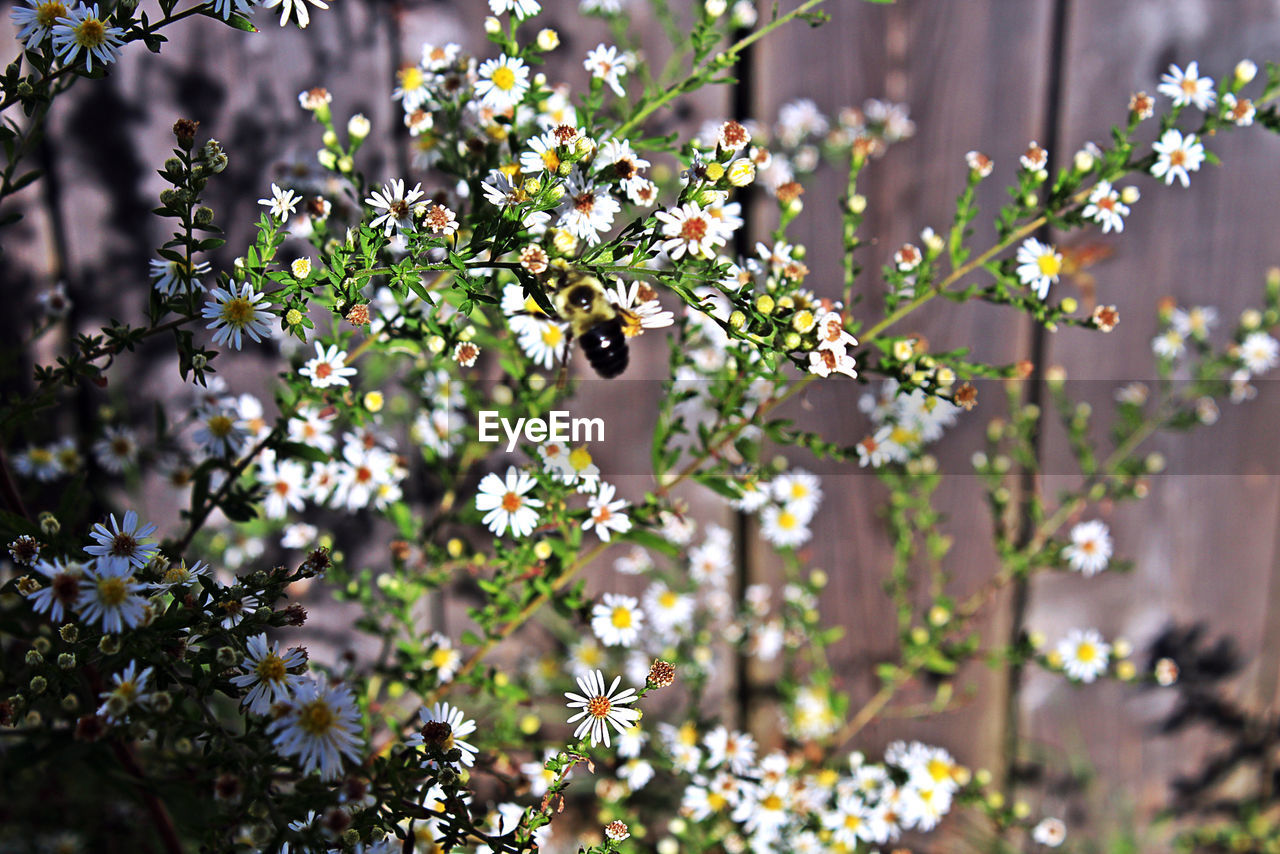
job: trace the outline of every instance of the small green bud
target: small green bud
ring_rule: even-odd
[[[33,693],[38,695],[43,693],[47,688],[47,680],[42,676],[37,675],[30,680],[29,687]]]
[[[73,624],[69,623],[63,625],[59,630],[60,637],[67,643],[75,643],[78,639],[78,627]]]
[[[78,697],[73,692],[63,697],[60,703],[61,708],[67,712],[74,712],[79,708],[80,702]]]
[[[55,537],[60,531],[60,522],[52,512],[46,511],[39,514],[38,520],[42,533],[47,537]]]
[[[36,638],[33,642],[33,648],[42,655],[47,655],[51,648],[51,644],[48,638],[42,636]]]
[[[769,315],[774,311],[776,303],[773,297],[767,294],[763,294],[756,299],[756,309],[762,314]]]
[[[42,665],[44,661],[43,655],[39,651],[32,649],[27,651],[25,658],[26,665],[30,667],[38,667]]]
[[[741,329],[745,325],[746,317],[744,313],[740,310],[736,310],[731,313],[728,322],[731,328],[736,329]]]
[[[165,160],[164,165],[164,171],[174,174],[181,174],[183,167],[183,161],[176,157],[170,157]]]
[[[57,659],[57,666],[63,670],[70,670],[76,666],[76,656],[72,653],[61,653]]]
[[[196,225],[206,227],[212,224],[214,220],[214,211],[209,207],[205,206],[201,206],[195,210],[194,220]]]
[[[216,662],[223,667],[234,667],[239,661],[239,657],[235,649],[229,646],[221,646],[216,652]]]

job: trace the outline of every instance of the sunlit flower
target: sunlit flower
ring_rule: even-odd
[[[593,607],[591,625],[593,632],[605,646],[621,646],[630,647],[635,643],[644,623],[644,613],[639,609],[637,600],[632,597],[618,594],[606,593],[598,603]]]
[[[277,220],[284,221],[296,212],[296,208],[301,199],[292,189],[282,190],[274,181],[271,185],[272,197],[259,199],[258,204],[267,207],[272,217]]]
[[[607,690],[601,670],[594,670],[576,679],[582,694],[566,692],[564,696],[568,699],[567,708],[582,710],[568,719],[569,724],[581,720],[574,733],[574,738],[581,739],[589,736],[591,747],[602,741],[606,747],[610,746],[610,725],[620,734],[635,724],[640,715],[639,711],[625,707],[636,700],[635,689],[629,688],[614,694],[622,677],[616,677]]]
[[[1171,65],[1168,71],[1161,76],[1161,82],[1157,88],[1158,92],[1171,98],[1175,107],[1182,107],[1190,104],[1201,110],[1208,110],[1214,103],[1216,96],[1211,78],[1198,76],[1198,62],[1192,61],[1186,67],[1185,71],[1176,65]]]
[[[413,228],[413,218],[426,203],[419,203],[424,195],[420,184],[416,184],[413,189],[406,192],[406,182],[402,179],[392,179],[379,191],[374,189],[369,197],[365,199],[365,204],[382,213],[369,222],[371,228],[383,228],[385,235],[389,236],[398,229],[409,230]]]
[[[1081,630],[1073,629],[1057,646],[1055,652],[1061,659],[1063,669],[1070,678],[1087,683],[1093,682],[1107,670],[1112,647],[1105,642],[1100,634],[1094,629]]]
[[[508,11],[512,12],[520,19],[528,18],[538,13],[542,9],[538,0],[489,0],[490,9],[495,16]]]
[[[288,702],[293,693],[307,679],[302,674],[288,672],[306,664],[307,656],[302,648],[293,648],[281,653],[278,641],[268,646],[266,635],[255,635],[246,641],[247,651],[243,666],[246,672],[231,678],[232,683],[239,687],[250,689],[241,702],[253,714],[266,714],[274,704]]]
[[[625,533],[631,529],[631,522],[628,516],[621,511],[628,506],[624,499],[614,499],[615,488],[612,484],[601,483],[596,493],[588,502],[589,518],[583,522],[583,531],[594,529],[602,542],[609,542],[612,532]]]
[[[1120,194],[1108,181],[1101,181],[1095,186],[1088,199],[1088,203],[1082,211],[1082,215],[1101,224],[1103,233],[1113,231],[1122,233],[1124,226],[1124,217],[1128,215],[1131,209],[1120,200]]]
[[[338,350],[338,345],[332,345],[326,350],[321,341],[315,341],[316,357],[308,361],[300,371],[301,375],[310,379],[314,388],[325,388],[333,386],[349,386],[348,378],[358,373],[355,367],[346,365],[347,352]]]
[[[479,79],[475,86],[475,92],[485,106],[501,111],[509,110],[519,104],[529,88],[529,68],[520,57],[510,57],[504,53],[498,58],[486,60],[478,69]]]
[[[61,0],[22,0],[26,4],[15,6],[10,13],[11,20],[20,28],[17,37],[27,48],[33,48],[40,44],[49,34],[59,19],[68,17],[69,10]]]
[[[1184,187],[1189,187],[1189,172],[1198,171],[1205,158],[1205,151],[1195,134],[1185,134],[1175,128],[1169,128],[1153,146],[1158,156],[1156,162],[1151,168],[1151,174],[1157,178],[1164,178],[1166,185],[1171,185],[1176,177]]]
[[[1057,281],[1063,265],[1063,256],[1050,245],[1045,244],[1034,238],[1028,238],[1019,247],[1016,258],[1017,264],[1016,273],[1022,283],[1034,291],[1042,301],[1046,298],[1051,284]]]
[[[1087,577],[1093,576],[1106,568],[1112,553],[1112,544],[1107,526],[1099,520],[1093,520],[1075,525],[1070,532],[1071,543],[1063,549],[1062,555],[1073,569],[1080,572]]]
[[[627,74],[629,57],[626,53],[620,54],[615,46],[607,46],[602,43],[588,53],[584,66],[591,74],[593,78],[600,79],[613,90],[618,97],[624,97],[626,93],[620,79]]]
[[[610,194],[605,186],[595,184],[589,179],[574,175],[565,184],[565,195],[560,204],[558,224],[575,237],[593,245],[600,242],[600,233],[609,230],[621,208],[620,202]]]
[[[661,245],[663,250],[669,253],[673,260],[680,260],[686,253],[695,258],[712,258],[715,254],[715,247],[725,245],[726,239],[717,223],[695,203],[686,203],[669,211],[659,211],[654,215],[662,224],[662,234],[666,238]]]
[[[304,679],[295,689],[293,698],[282,714],[268,724],[268,732],[273,736],[275,748],[285,757],[296,757],[304,774],[319,769],[321,780],[334,780],[341,776],[344,758],[356,762],[360,757],[360,713],[349,688],[341,684],[331,684],[323,677]]]
[[[802,544],[810,539],[811,533],[803,513],[791,507],[770,504],[763,509],[761,516],[761,533],[770,543],[780,547],[794,547]]]
[[[539,519],[537,508],[544,506],[542,501],[525,495],[537,484],[533,476],[510,465],[504,479],[493,473],[487,474],[480,482],[475,502],[476,509],[484,513],[483,521],[495,535],[502,536],[509,528],[513,536],[522,537],[531,534]]]
[[[206,328],[215,331],[213,343],[218,345],[229,344],[238,350],[242,347],[242,334],[247,334],[253,341],[258,342],[271,335],[270,320],[274,317],[261,303],[266,294],[256,292],[250,282],[246,282],[238,288],[233,282],[227,288],[217,287],[210,292],[211,298],[202,310],[203,318],[211,321]]]
[[[73,64],[83,49],[86,69],[91,72],[95,58],[102,65],[108,65],[117,61],[123,40],[124,31],[118,27],[107,26],[99,14],[97,3],[92,6],[81,5],[71,11],[64,17],[58,18],[51,31],[55,51],[65,65]]]
[[[1255,106],[1249,98],[1238,98],[1235,94],[1227,93],[1223,96],[1222,107],[1222,117],[1241,127],[1252,126],[1256,112]]]

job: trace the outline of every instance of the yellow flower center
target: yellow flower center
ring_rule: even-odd
[[[783,805],[781,797],[775,794],[771,794],[760,801],[761,808],[771,811],[777,811],[781,810]]]
[[[38,465],[44,465],[50,463],[53,459],[53,455],[48,449],[40,448],[33,448],[29,453],[29,459],[34,463]]]
[[[796,516],[789,511],[785,510],[778,514],[777,519],[778,527],[784,530],[791,530],[798,526],[798,520]]]
[[[58,18],[66,17],[68,12],[67,8],[63,3],[52,0],[52,2],[46,2],[39,5],[36,12],[36,19],[39,25],[43,27],[51,27],[55,25]]]
[[[633,618],[630,609],[625,607],[615,607],[612,612],[611,617],[611,622],[614,627],[620,629],[626,629],[632,627]]]
[[[509,91],[514,88],[516,80],[516,75],[508,66],[502,66],[495,70],[492,76],[492,80],[495,86],[504,91]]]
[[[575,471],[581,472],[592,464],[592,458],[586,447],[578,447],[569,454],[569,462]]]
[[[439,648],[432,652],[430,658],[432,665],[436,668],[444,668],[452,661],[454,654],[453,649],[443,648]]]
[[[508,491],[504,495],[501,504],[502,509],[509,513],[517,511],[522,506],[522,499],[517,493]]]
[[[1049,277],[1054,277],[1058,275],[1061,269],[1061,262],[1058,256],[1052,253],[1048,253],[1040,256],[1037,260],[1037,265],[1042,275]]]
[[[707,797],[707,803],[711,810],[718,812],[722,810],[727,806],[728,802],[726,798],[718,793],[714,792],[708,792]]]
[[[102,603],[110,607],[118,606],[124,602],[128,595],[127,585],[123,579],[118,577],[107,577],[99,580],[97,586],[99,598]]]
[[[674,591],[666,590],[658,598],[659,604],[665,609],[669,609],[674,607],[678,600],[678,596]]]
[[[282,658],[274,653],[268,653],[256,664],[255,671],[261,682],[282,682],[286,674],[286,667]]]
[[[250,301],[241,297],[236,297],[225,303],[222,307],[220,318],[230,325],[240,327],[248,323],[254,315],[254,307]]]
[[[930,776],[936,781],[941,781],[949,777],[951,772],[951,768],[950,764],[943,760],[938,758],[932,758],[927,765],[927,770]]]
[[[317,699],[303,706],[299,718],[299,726],[307,733],[314,736],[324,736],[336,723],[336,716],[328,703],[322,699]]]
[[[217,414],[208,419],[206,426],[209,430],[210,434],[216,438],[224,438],[229,435],[232,431],[234,424],[233,420],[229,417],[223,414]]]
[[[87,49],[92,49],[100,46],[106,42],[106,29],[103,23],[95,18],[88,18],[76,27],[74,31],[77,44]]]
[[[562,339],[562,333],[558,326],[549,325],[544,328],[541,336],[543,343],[550,347],[558,346]]]
[[[611,710],[612,704],[608,698],[603,696],[597,696],[590,699],[586,706],[586,710],[589,715],[598,719],[606,717]]]
[[[402,89],[406,91],[410,91],[420,88],[424,82],[424,76],[421,71],[417,66],[407,66],[398,72]]]
[[[541,154],[541,159],[546,170],[550,172],[558,171],[561,161],[557,153],[554,149],[548,149]]]
[[[1087,641],[1079,644],[1076,650],[1076,659],[1082,663],[1089,663],[1095,661],[1098,657],[1098,651],[1095,645]]]

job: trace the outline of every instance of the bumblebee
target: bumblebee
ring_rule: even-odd
[[[559,271],[556,278],[557,286],[551,296],[552,305],[562,320],[569,325],[570,333],[567,348],[576,337],[593,369],[604,379],[617,377],[625,371],[629,361],[629,351],[623,324],[623,312],[610,302],[600,279],[589,273],[571,268],[564,268]]]

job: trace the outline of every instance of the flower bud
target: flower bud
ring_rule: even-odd
[[[1091,171],[1095,164],[1095,158],[1093,154],[1083,150],[1076,153],[1073,160],[1073,165],[1076,171],[1083,173]]]
[[[489,35],[496,35],[501,33],[502,27],[500,20],[494,16],[486,16],[483,23],[484,31]]]
[[[772,314],[775,308],[775,301],[773,297],[767,294],[763,294],[758,297],[755,304],[756,308],[761,314],[768,315]]]
[[[1138,187],[1130,185],[1125,187],[1121,190],[1121,201],[1127,205],[1132,205],[1139,201],[1141,194]]]
[[[1234,77],[1237,83],[1242,86],[1247,84],[1253,80],[1258,70],[1256,64],[1247,58],[1238,62],[1234,69]]]
[[[114,655],[120,652],[121,646],[121,642],[118,636],[112,635],[105,635],[99,640],[98,647],[99,651],[106,655]]]
[[[239,657],[235,649],[229,646],[222,646],[217,649],[216,654],[216,661],[218,665],[225,668],[235,666],[239,661]]]
[[[538,49],[544,52],[548,52],[556,49],[560,43],[560,37],[556,30],[549,28],[544,28],[537,34],[536,43]]]
[[[371,131],[371,123],[369,119],[362,114],[355,114],[349,119],[347,127],[348,135],[353,141],[361,141],[367,137]]]
[[[731,314],[728,320],[730,327],[734,329],[742,329],[746,321],[746,316],[741,310],[734,310]]]
[[[710,18],[718,18],[725,14],[727,10],[727,0],[705,0],[704,8],[706,15]]]
[[[731,163],[726,172],[727,180],[730,185],[736,187],[742,187],[747,186],[754,182],[756,175],[756,168],[754,162],[745,158],[739,158]]]
[[[70,670],[74,668],[76,664],[76,657],[73,653],[64,653],[59,654],[57,661],[58,667],[63,670]]]
[[[1078,301],[1073,297],[1066,297],[1061,301],[1060,308],[1066,313],[1070,314],[1075,312],[1078,308]]]
[[[38,520],[41,531],[46,537],[54,537],[60,532],[60,522],[52,512],[45,511],[40,513]]]

